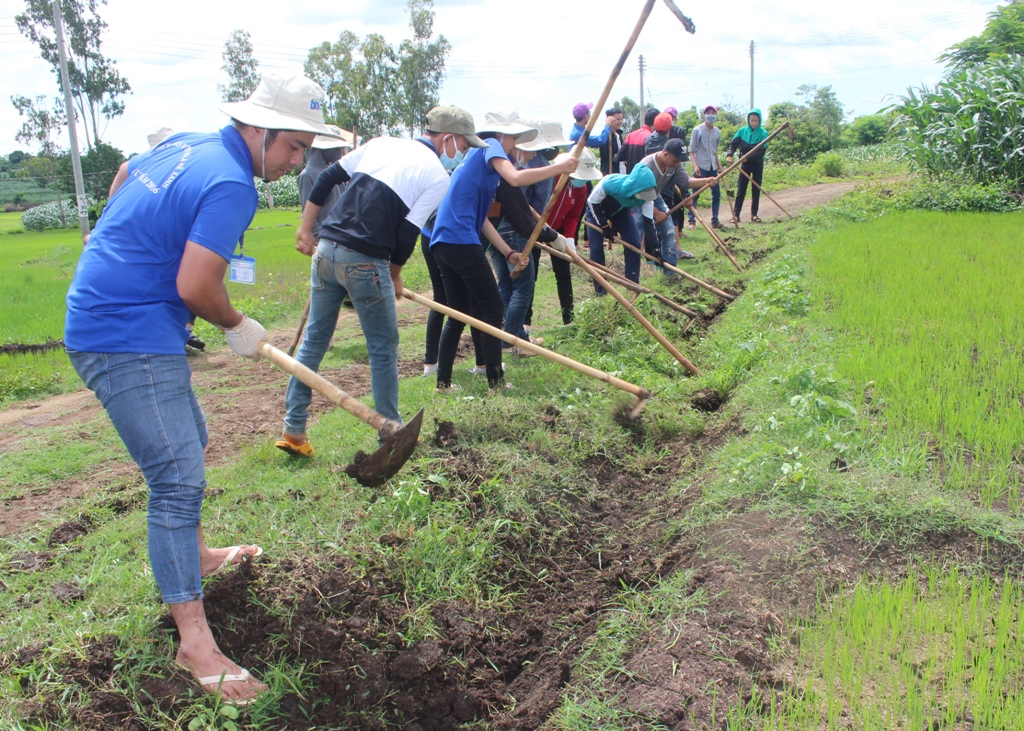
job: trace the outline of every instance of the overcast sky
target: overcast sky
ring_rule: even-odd
[[[698,2],[679,0],[678,5],[696,23],[696,35],[688,35],[663,3],[657,3],[611,95],[640,98],[638,56],[646,60],[645,99],[659,107],[729,103],[746,108],[750,97],[749,41],[755,41],[755,105],[761,107],[791,99],[800,84],[831,85],[851,116],[873,113],[910,85],[935,84],[944,69],[935,59],[948,46],[983,29],[986,15],[998,6],[997,0],[866,0],[846,4],[819,0]],[[146,134],[165,126],[181,131],[211,131],[227,122],[218,110],[223,44],[234,28],[249,30],[263,70],[286,75],[300,72],[308,49],[349,29],[360,36],[377,31],[396,44],[408,34],[405,0],[349,0],[343,3],[212,0],[177,0],[158,4],[127,0],[109,0],[100,13],[109,25],[103,48],[132,86],[124,116],[111,122],[102,139],[128,153],[146,150]],[[571,126],[571,108],[578,101],[596,101],[639,15],[641,0],[606,2],[570,0],[435,0],[436,29],[453,44],[441,102],[462,106],[479,117],[493,109],[517,109],[525,116],[552,118]],[[24,9],[24,0],[0,0],[0,63],[5,70],[0,86],[0,154],[23,147],[13,139],[21,122],[8,100],[13,95],[56,95],[60,89],[33,45],[18,34],[13,17]]]

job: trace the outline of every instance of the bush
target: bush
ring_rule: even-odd
[[[45,229],[72,228],[77,228],[79,224],[77,208],[72,200],[66,199],[59,202],[55,201],[37,206],[28,210],[21,215],[22,224],[26,230],[41,231]],[[64,213],[65,222],[61,222],[60,210],[62,205]]]
[[[296,176],[289,175],[269,184],[275,207],[298,207],[300,203],[298,188],[298,180]],[[259,194],[259,209],[265,209],[269,207],[266,195],[266,185],[259,179],[254,181]]]
[[[1008,212],[1021,209],[1021,199],[1004,190],[1005,186],[995,183],[972,183],[959,180],[938,179],[918,180],[911,185],[897,191],[893,197],[897,208],[902,209],[921,209],[945,211]]]
[[[834,152],[826,152],[818,155],[815,161],[815,166],[820,174],[826,177],[836,178],[841,177],[846,173],[846,162],[841,154]]]

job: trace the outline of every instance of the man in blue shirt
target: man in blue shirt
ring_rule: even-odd
[[[590,120],[594,103],[577,103],[573,109],[574,124],[569,137],[573,143],[577,142],[586,130],[586,126]],[[606,122],[601,134],[588,136],[586,146],[593,148],[599,148],[607,143],[612,129],[612,120],[610,116],[606,116]]]
[[[182,348],[189,311],[222,328],[232,351],[258,361],[257,346],[267,337],[262,325],[233,308],[223,280],[230,259],[256,212],[258,197],[252,177],[275,181],[300,163],[316,134],[331,134],[322,122],[323,89],[304,77],[281,78],[266,76],[248,100],[220,106],[233,123],[214,134],[177,134],[129,161],[124,181],[111,199],[78,264],[68,295],[65,338],[69,359],[84,382],[96,394],[150,487],[148,552],[156,582],[177,626],[181,643],[175,661],[193,674],[206,691],[220,695],[225,703],[246,704],[267,688],[219,651],[203,609],[202,579],[261,553],[257,545],[212,549],[205,545],[199,524],[205,488],[204,451],[208,438],[205,419],[190,383],[190,370]]]

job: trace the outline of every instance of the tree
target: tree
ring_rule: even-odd
[[[106,0],[62,0],[60,8],[64,27],[69,79],[75,115],[84,125],[86,143],[90,149],[101,141],[101,136],[110,120],[123,114],[125,104],[120,98],[131,92],[130,84],[118,72],[115,62],[101,54],[101,36],[107,25],[96,12],[99,4],[106,4]],[[60,85],[59,53],[55,35],[51,0],[26,0],[26,12],[14,17],[19,31],[39,47],[41,57],[51,65],[53,73]],[[100,128],[101,119],[105,121],[102,132]]]
[[[980,35],[970,37],[952,46],[938,59],[950,65],[950,71],[955,72],[971,64],[984,63],[1005,58],[1011,55],[1024,55],[1024,0],[1012,0],[1009,4],[999,7],[990,14],[985,29]]]
[[[337,43],[326,41],[315,47],[310,49],[304,68],[305,74],[325,89],[327,96],[323,109],[325,121],[330,121],[345,129],[351,129],[355,121],[354,110],[359,106],[359,93],[355,86],[355,57],[360,45],[359,38],[348,30],[340,32]]]
[[[8,161],[14,166],[16,167],[22,164],[27,159],[32,157],[31,153],[27,153],[20,150],[15,150],[7,156]]]
[[[260,80],[259,63],[254,56],[254,50],[249,33],[242,29],[234,29],[226,42],[221,56],[224,62],[221,68],[229,77],[229,84],[217,84],[224,102],[234,102],[246,100],[255,90]]]
[[[21,130],[16,133],[15,137],[17,141],[30,145],[38,145],[42,156],[56,156],[59,152],[59,145],[53,138],[67,124],[64,106],[58,97],[54,99],[52,109],[46,109],[46,97],[41,95],[33,100],[23,96],[11,96],[11,102],[21,117],[25,117]]]
[[[877,144],[886,141],[895,118],[893,113],[866,115],[855,118],[852,122],[843,132],[844,141],[848,144],[857,146]]]
[[[112,181],[119,167],[126,160],[122,151],[105,143],[99,143],[88,153],[82,157],[81,161],[86,192],[89,196],[98,201],[107,198]]]
[[[799,105],[793,102],[784,102],[771,105],[769,109],[769,122],[765,128],[769,130],[777,129],[785,119],[790,121],[794,134],[794,141],[778,137],[771,144],[771,155],[774,160],[782,162],[810,162],[820,153],[834,149],[840,144],[845,112],[835,93],[830,86],[819,88],[812,85],[801,85],[796,94],[804,99],[805,103]]]
[[[401,108],[402,123],[410,134],[421,127],[429,110],[437,105],[440,87],[445,77],[446,61],[452,46],[442,34],[432,41],[434,16],[432,0],[409,0],[407,7],[410,17],[410,27],[413,32],[413,38],[402,41],[399,48],[398,75],[403,93]]]

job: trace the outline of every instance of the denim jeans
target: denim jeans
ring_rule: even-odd
[[[535,286],[534,265],[533,257],[529,257],[529,262],[516,279],[511,278],[510,270],[515,266],[508,263],[503,255],[493,247],[489,247],[488,254],[497,278],[498,289],[505,307],[504,322],[504,331],[514,336],[525,340],[528,336],[524,328],[526,316],[532,304]],[[507,244],[515,251],[522,252],[525,248],[526,240],[513,231],[503,229],[498,231]],[[503,342],[502,348],[512,348],[509,344]]]
[[[637,248],[641,248],[641,238],[630,209],[625,209],[618,212],[610,218],[614,231],[626,242]],[[591,261],[601,264],[605,264],[604,243],[604,237],[602,231],[587,227],[587,231]],[[641,258],[639,254],[624,247],[624,271],[626,278],[639,284]],[[604,295],[607,291],[594,281],[595,292],[599,295]],[[585,219],[596,226],[596,222],[588,210]]]
[[[721,186],[718,183],[710,188],[712,196],[712,223],[719,223],[719,216],[721,192]],[[703,178],[712,177],[716,175],[716,171],[711,169],[699,169],[695,176]],[[694,208],[698,208],[699,195],[692,200]],[[692,210],[689,214],[689,220],[692,224],[696,220]]]
[[[322,238],[312,259],[310,309],[304,338],[296,356],[297,360],[314,371],[318,370],[336,326],[342,301],[348,296],[352,302],[359,320],[368,348],[374,409],[387,418],[402,423],[398,405],[398,347],[399,341],[394,287],[387,260],[369,257]],[[289,382],[285,397],[286,415],[284,432],[296,435],[305,433],[312,390],[293,376]]]
[[[205,489],[204,451],[208,438],[205,416],[199,406],[190,382],[191,372],[185,355],[119,353],[111,354],[74,351],[68,349],[71,363],[88,388],[96,394],[133,459],[143,472],[150,490],[148,513],[148,547],[153,573],[165,603],[174,604],[202,599],[202,590],[198,530]]]
[[[659,239],[661,257],[665,262],[674,266],[677,262],[677,237],[672,217],[668,216],[662,223],[654,223]],[[667,214],[669,209],[662,197],[660,195],[654,202],[655,209]],[[664,270],[665,275],[676,276],[671,272]]]

